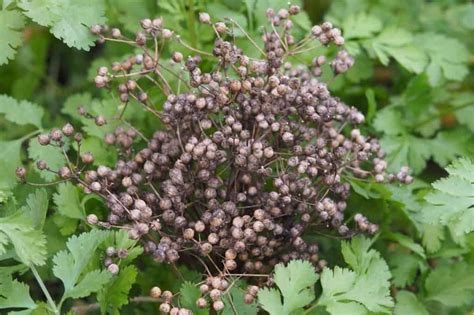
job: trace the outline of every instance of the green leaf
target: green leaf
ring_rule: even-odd
[[[26,284],[19,282],[16,279],[12,279],[10,275],[0,275],[0,309],[20,308],[25,309],[32,309],[36,308],[36,304],[30,296],[29,292],[29,288]]]
[[[0,148],[1,146],[0,155],[0,189],[9,190],[15,186],[18,181],[15,172],[16,168],[22,164],[20,157],[20,153],[22,142],[21,138],[20,140],[6,141],[0,141]]]
[[[280,293],[277,289],[273,288],[263,288],[259,289],[258,296],[258,300],[261,307],[271,315],[284,314],[285,311],[281,301]]]
[[[88,296],[92,293],[96,292],[102,289],[104,285],[108,283],[112,277],[112,275],[109,271],[105,270],[93,270],[93,271],[86,273],[82,279],[71,289],[68,291],[66,291],[63,297],[64,298],[68,297],[76,299]]]
[[[0,114],[4,114],[5,119],[11,122],[21,125],[25,125],[30,124],[35,126],[39,128],[43,127],[41,121],[44,115],[44,109],[37,105],[24,100],[20,101],[6,95],[0,95]]]
[[[423,245],[429,253],[434,253],[438,251],[441,247],[441,243],[444,239],[444,229],[441,225],[435,224],[424,224],[422,230],[423,234],[422,241]]]
[[[396,297],[397,302],[395,306],[394,313],[396,315],[404,315],[408,314],[413,315],[430,315],[422,303],[417,299],[416,295],[411,292],[407,291],[399,291]]]
[[[387,232],[386,235],[388,238],[399,243],[402,246],[408,249],[409,249],[420,256],[421,258],[426,259],[426,256],[423,247],[415,242],[414,240],[407,236],[400,233],[397,233]]]
[[[380,141],[382,147],[387,153],[387,158],[386,158],[390,171],[398,171],[403,166],[409,166],[413,173],[417,174],[425,168],[427,160],[431,157],[431,152],[430,141],[426,139],[416,137],[408,134],[397,136],[385,136]]]
[[[61,110],[61,112],[68,115],[77,120],[81,121],[81,120],[85,118],[78,113],[78,107],[82,106],[88,110],[90,110],[92,105],[92,96],[88,93],[83,93],[81,94],[75,94],[67,98]],[[94,68],[95,75],[97,70]]]
[[[321,283],[323,291],[319,301],[319,305],[326,306],[328,312],[332,314],[338,314],[341,309],[351,309],[352,312],[358,314],[364,314],[368,311],[362,312],[361,305],[371,312],[389,313],[394,304],[389,291],[391,274],[386,263],[375,250],[370,250],[371,241],[363,237],[355,237],[350,243],[346,242],[342,242],[342,252],[344,259],[354,271],[341,268],[336,266],[333,271],[328,268],[324,269],[321,275]]]
[[[107,247],[112,246],[116,248],[125,249],[128,251],[128,256],[120,261],[123,264],[127,264],[132,262],[136,258],[143,252],[143,247],[139,246],[137,240],[131,240],[126,230],[121,229],[110,234],[104,242],[102,246]]]
[[[48,167],[54,171],[58,171],[60,167],[65,166],[67,162],[64,155],[59,147],[49,145],[47,146],[43,146],[39,144],[36,138],[32,138],[29,142],[28,153],[29,158],[35,161],[39,160],[43,160],[47,162]],[[38,171],[41,177],[45,180],[50,182],[58,178],[55,174],[46,170]]]
[[[247,29],[247,20],[245,16],[241,13],[232,10],[224,5],[220,3],[209,3],[206,7],[209,13],[213,17],[218,17],[218,19],[223,21],[227,18],[231,19],[240,25],[243,29]],[[233,30],[236,37],[242,37],[245,35],[235,26]],[[229,26],[232,27],[232,24]]]
[[[245,295],[243,290],[237,286],[234,285],[228,294],[224,295],[223,299],[225,307],[222,312],[222,315],[228,315],[251,314],[257,314],[258,310],[256,301],[249,304],[244,303],[244,297]],[[206,314],[208,313],[203,313]]]
[[[101,309],[101,313],[116,314],[120,314],[121,307],[129,303],[129,293],[131,289],[133,284],[135,283],[138,272],[136,266],[126,266],[120,270],[120,273],[115,277],[101,290],[99,292],[97,296]]]
[[[384,30],[375,38],[367,42],[366,46],[370,51],[370,48],[384,65],[388,65],[390,56],[394,58],[404,67],[409,71],[416,73],[421,73],[424,69],[427,63],[427,58],[423,51],[415,45],[410,32],[400,28],[389,27]]]
[[[422,215],[425,222],[431,224],[435,224],[450,225],[455,235],[460,235],[474,231],[474,212],[473,208],[474,202],[474,165],[469,159],[460,159],[455,161],[446,169],[450,176],[436,181],[432,185],[435,190],[425,196],[427,203],[422,211]]]
[[[460,128],[452,130],[439,132],[436,137],[430,144],[433,157],[434,161],[443,167],[458,157],[467,156],[471,156],[470,147],[471,143],[472,145],[473,138],[471,134]]]
[[[444,79],[451,80],[460,81],[467,75],[469,71],[467,63],[469,56],[469,52],[463,43],[452,37],[448,37],[444,35],[435,33],[426,33],[416,37],[416,41],[425,51],[429,57],[429,63],[426,71],[428,75],[430,83],[434,86],[438,85],[444,81]]]
[[[83,233],[78,236],[73,236],[69,238],[66,244],[67,250],[60,251],[54,256],[53,261],[54,265],[53,270],[54,275],[63,282],[65,289],[65,297],[73,290],[85,268],[93,256],[95,251],[100,244],[104,241],[108,234],[106,231],[92,230],[91,232]]]
[[[186,308],[192,311],[196,315],[200,314],[204,315],[209,313],[209,308],[202,309],[198,308],[196,304],[196,300],[201,297],[201,293],[199,289],[192,282],[186,281],[181,285],[180,292],[180,296],[181,294],[180,300],[182,307]],[[222,312],[225,313],[225,311]]]
[[[289,262],[287,266],[279,264],[275,267],[274,276],[274,280],[280,291],[283,297],[283,304],[277,290],[271,289],[260,290],[258,296],[259,302],[263,308],[272,314],[288,314],[302,308],[311,302],[314,298],[314,284],[318,281],[318,276],[315,272],[314,268],[309,262],[300,260],[294,260]],[[282,311],[279,313],[275,311]]]
[[[344,21],[343,26],[342,24],[344,39],[363,38],[367,38],[372,36],[378,32],[382,29],[382,24],[380,20],[376,16],[368,14],[364,12],[360,12],[349,15]]]
[[[466,126],[470,131],[474,133],[474,119],[471,118],[474,117],[474,94],[470,93],[460,93],[453,98],[452,104],[455,106],[454,111],[456,118],[458,122]]]
[[[103,24],[106,20],[104,16],[105,12],[105,7],[103,1],[99,0],[95,1],[87,0],[65,0],[61,1],[49,0],[20,0],[17,5],[26,12],[23,13],[34,21],[41,25],[51,27],[50,31],[56,38],[60,39],[69,46],[88,51],[94,44],[95,39],[88,28],[95,24]]]
[[[469,302],[474,294],[474,266],[469,265],[466,263],[461,261],[451,265],[443,265],[433,270],[428,276],[425,282],[425,286],[427,294],[426,299],[429,300],[435,300],[447,306],[460,306]]]
[[[57,193],[54,194],[53,199],[59,213],[64,216],[74,219],[79,219],[81,220],[85,218],[85,211],[84,207],[81,203],[79,195],[79,189],[70,182],[58,184]]]
[[[114,166],[117,158],[117,154],[116,150],[112,149],[114,147],[108,147],[105,145],[103,140],[96,137],[87,137],[81,141],[81,153],[87,152],[91,152],[93,154],[94,158],[93,164],[97,166],[101,165]],[[75,147],[77,151],[77,144]]]
[[[392,255],[388,261],[391,268],[391,272],[393,277],[392,282],[396,287],[402,288],[413,283],[415,279],[420,263],[420,258],[414,255],[409,254],[399,251]]]
[[[41,231],[34,230],[31,218],[28,214],[22,211],[19,211],[7,217],[0,218],[0,255],[6,252],[5,245],[9,242],[12,244],[19,259],[26,265],[44,265],[46,258],[46,241],[45,237]]]
[[[387,107],[377,112],[373,124],[376,130],[383,132],[388,135],[397,135],[405,133],[406,128],[403,124],[402,113],[393,107]]]
[[[16,48],[21,45],[22,41],[22,30],[25,24],[25,20],[22,14],[16,10],[0,10],[0,32],[2,35],[2,39],[0,42],[0,65],[8,63],[9,58],[11,61],[16,53]]]
[[[22,207],[21,211],[24,211],[26,215],[30,217],[33,223],[33,228],[41,230],[44,224],[46,218],[46,214],[48,209],[49,201],[48,195],[45,189],[41,189],[37,189],[34,193],[29,194],[24,207]]]

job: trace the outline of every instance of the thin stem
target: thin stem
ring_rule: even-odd
[[[190,31],[191,43],[193,47],[196,47],[197,36],[196,31],[195,24],[194,0],[188,0],[188,7],[189,5],[188,12],[188,24]]]
[[[188,49],[197,53],[208,56],[213,57],[214,57],[214,55],[210,53],[200,50],[189,45],[184,42],[179,35],[176,35],[175,37],[179,43]]]
[[[35,278],[44,294],[54,313],[59,315],[60,313],[60,311],[56,305],[50,294],[41,278],[38,273],[34,265],[30,265],[32,266],[30,267],[33,273]]]

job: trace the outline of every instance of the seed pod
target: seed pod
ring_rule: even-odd
[[[113,275],[114,275],[118,274],[119,270],[119,266],[115,264],[110,264],[107,268],[108,271]]]
[[[87,216],[87,222],[92,225],[96,225],[99,221],[97,216],[95,214],[91,214]]]
[[[24,179],[26,175],[27,171],[26,172],[26,168],[22,167],[17,167],[15,172],[17,177],[20,179]]]
[[[39,134],[37,138],[39,143],[39,144],[44,146],[49,144],[50,142],[50,136],[47,134],[40,134],[40,136]]]
[[[94,158],[91,152],[86,152],[82,154],[81,157],[82,162],[86,164],[91,164],[94,160]]]
[[[162,292],[160,288],[156,286],[155,286],[151,288],[150,292],[150,296],[153,298],[157,299],[161,297]]]

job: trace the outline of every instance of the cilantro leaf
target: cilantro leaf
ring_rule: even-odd
[[[336,266],[333,270],[325,268],[321,275],[321,283],[323,290],[319,304],[326,307],[327,311],[332,314],[340,314],[343,310],[350,313],[359,314],[365,314],[369,312],[389,313],[393,304],[389,289],[390,285],[389,280],[391,276],[386,262],[381,258],[379,253],[374,250],[370,250],[371,241],[363,237],[355,237],[350,244],[347,242],[342,242],[342,253],[346,262],[352,267],[353,271]]]
[[[469,71],[467,63],[469,55],[469,52],[463,43],[452,37],[448,37],[444,35],[435,33],[425,33],[416,37],[416,41],[422,46],[429,57],[429,63],[426,71],[428,75],[430,83],[434,86],[438,85],[443,82],[443,79],[460,81],[467,75]]]
[[[434,300],[448,306],[460,306],[467,303],[471,298],[474,293],[474,267],[464,262],[458,262],[452,265],[443,265],[433,270],[428,276],[425,282],[425,286],[427,293],[426,300]]]
[[[85,219],[85,211],[84,207],[81,202],[78,189],[72,183],[68,182],[59,184],[57,189],[57,193],[54,194],[53,199],[59,213],[64,216],[74,219]]]
[[[422,242],[424,246],[429,253],[433,253],[438,251],[441,247],[441,243],[444,239],[444,230],[443,226],[436,224],[424,224],[422,228],[423,237],[422,238]]]
[[[48,195],[45,189],[36,189],[34,193],[29,194],[24,207],[20,210],[23,211],[29,216],[30,216],[33,223],[33,227],[36,229],[42,229],[46,218],[46,214],[48,209],[49,201]]]
[[[34,229],[31,221],[31,217],[26,213],[22,211],[18,211],[10,216],[0,218],[0,255],[6,252],[5,246],[9,242],[14,246],[17,257],[26,265],[44,265],[46,258],[46,239],[42,232]]]
[[[22,41],[22,37],[21,30],[25,24],[25,20],[22,14],[15,10],[0,10],[0,32],[2,35],[2,41],[0,41],[0,65],[7,63],[10,58],[11,61],[16,53],[16,48],[21,45]]]
[[[94,43],[94,36],[89,32],[89,27],[95,24],[101,24],[105,22],[105,6],[103,1],[73,0],[56,1],[52,0],[20,0],[17,5],[24,10],[24,14],[31,18],[34,21],[41,25],[51,27],[50,31],[56,38],[60,39],[69,46],[88,51]]]
[[[19,282],[15,279],[12,279],[10,275],[0,275],[0,309],[18,308],[27,309],[32,309],[36,308],[36,305],[29,293],[29,288],[26,284]]]
[[[455,107],[455,115],[458,122],[466,126],[470,131],[474,133],[474,119],[471,118],[474,117],[474,94],[470,93],[460,93],[454,97],[452,102]]]
[[[24,100],[20,101],[6,95],[0,95],[0,114],[4,114],[5,119],[11,122],[21,125],[25,125],[30,124],[35,126],[39,128],[43,127],[41,121],[44,115],[44,109],[37,105]]]
[[[344,38],[346,39],[361,38],[365,38],[370,37],[374,34],[378,32],[382,29],[382,24],[380,20],[376,16],[368,14],[364,12],[361,12],[352,14],[345,18],[342,26]]]
[[[50,146],[43,146],[39,144],[36,138],[32,138],[29,143],[28,151],[28,155],[30,159],[35,160],[43,160],[47,162],[48,167],[55,171],[66,164],[66,160],[64,155],[59,147]],[[45,180],[50,182],[56,179],[56,174],[46,171],[38,171],[41,177]]]
[[[399,291],[396,297],[397,302],[395,306],[394,313],[396,315],[403,315],[407,314],[414,315],[430,315],[422,303],[417,299],[416,295],[411,292],[407,291]]]
[[[251,314],[255,314],[258,312],[257,307],[257,303],[255,302],[248,304],[244,303],[244,294],[243,290],[238,287],[234,285],[230,291],[223,297],[225,306],[222,312],[222,315],[228,315]]]
[[[199,289],[192,282],[186,281],[181,285],[180,292],[181,297],[180,298],[181,305],[186,308],[192,311],[195,315],[202,314],[209,314],[209,308],[202,309],[198,308],[196,304],[196,300],[201,296]],[[225,313],[225,311],[222,312]]]
[[[127,264],[131,262],[139,256],[143,251],[143,247],[139,246],[137,240],[130,239],[129,235],[125,230],[121,229],[122,230],[114,231],[113,233],[109,233],[109,235],[103,243],[102,247],[107,247],[112,246],[116,248],[126,249],[128,252],[128,256],[120,261],[123,264]]]
[[[379,111],[378,111],[374,119],[373,125],[376,130],[383,132],[388,135],[394,135],[392,136],[398,135],[404,133],[406,128],[402,122],[403,120],[401,112],[393,107],[387,107]]]
[[[93,271],[86,273],[82,279],[72,288],[68,291],[65,292],[64,298],[68,297],[73,298],[80,298],[88,296],[92,293],[100,290],[105,284],[109,282],[112,277],[112,274],[106,270],[93,270]]]
[[[106,284],[104,288],[98,292],[97,298],[99,302],[102,313],[119,314],[120,308],[125,305],[129,303],[128,295],[131,289],[133,284],[135,283],[138,272],[136,266],[127,266],[122,268],[119,274]]]
[[[450,225],[455,235],[461,235],[470,232],[474,230],[474,212],[473,208],[474,202],[474,165],[469,159],[460,159],[455,161],[446,169],[450,176],[436,181],[432,185],[435,190],[425,196],[427,203],[421,212],[425,223],[434,224]]]
[[[426,166],[427,161],[431,155],[430,141],[426,139],[416,137],[409,134],[405,134],[397,136],[385,136],[380,141],[381,145],[387,153],[387,161],[390,171],[398,171],[403,166],[410,166],[413,173],[417,174],[423,170]]]
[[[71,296],[68,294],[80,295],[85,291],[79,290],[83,287],[77,284],[80,277],[93,256],[96,249],[105,239],[108,234],[106,231],[92,230],[91,232],[83,233],[78,236],[73,236],[69,238],[66,244],[67,250],[60,251],[54,256],[53,261],[54,265],[53,270],[54,275],[59,278],[63,282],[65,290],[64,296],[66,297]],[[94,283],[94,288],[100,289],[100,285],[106,283],[106,276],[101,274],[99,283]],[[100,271],[95,271],[90,271],[95,273],[94,274],[99,275]],[[86,280],[86,276],[82,281]],[[76,289],[78,285],[80,289]]]
[[[2,148],[0,151],[0,189],[8,190],[14,187],[17,183],[17,178],[15,172],[16,168],[22,163],[20,157],[20,153],[22,142],[21,138],[17,140],[9,141],[0,141],[0,147]]]
[[[432,153],[433,159],[438,164],[443,167],[458,157],[465,156],[470,156],[471,154],[469,149],[472,142],[473,138],[469,132],[467,132],[462,128],[452,130],[439,132],[435,138],[431,141],[430,145]]]
[[[420,258],[414,255],[412,255],[399,251],[390,256],[390,258],[388,261],[391,267],[391,271],[393,278],[392,282],[396,287],[400,287],[402,288],[413,283],[421,262]]]
[[[404,67],[408,70],[415,73],[421,73],[424,69],[427,63],[427,58],[423,51],[414,44],[412,36],[408,31],[399,28],[389,27],[384,30],[376,37],[370,40],[365,43],[367,49],[374,52],[382,64],[388,65],[390,56],[394,58]]]
[[[274,275],[274,280],[280,291],[283,298],[283,304],[277,289],[265,289],[259,290],[258,299],[263,308],[272,314],[288,314],[294,311],[302,308],[311,302],[314,298],[314,291],[313,287],[318,279],[318,275],[315,272],[314,268],[309,262],[300,260],[294,260],[289,262],[286,267],[279,263],[275,268]]]

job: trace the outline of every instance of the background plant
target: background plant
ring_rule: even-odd
[[[388,301],[377,308],[364,299],[350,298],[346,306],[352,312],[384,312],[394,307],[396,313],[462,314],[471,310],[472,270],[470,223],[472,204],[472,170],[473,96],[472,92],[473,8],[471,3],[438,1],[432,2],[335,1],[328,3],[308,1],[303,7],[305,11],[298,21],[298,28],[309,30],[312,25],[326,18],[342,29],[349,52],[358,60],[347,74],[331,81],[330,89],[347,103],[355,105],[367,116],[366,132],[382,136],[382,146],[389,154],[388,164],[395,169],[409,164],[416,176],[413,185],[384,187],[372,182],[352,182],[353,194],[348,203],[349,211],[360,212],[380,225],[380,231],[372,245],[381,255],[370,254],[374,261],[386,260],[391,275],[378,278],[355,266],[339,253],[340,241],[314,235],[330,268],[324,271],[313,295],[319,300],[302,303],[315,311],[321,308],[335,312],[340,305],[330,292],[349,294],[360,279],[377,280],[374,289],[380,289]],[[268,7],[286,7],[286,2],[246,1],[143,2],[138,5],[129,1],[99,2],[64,2],[63,6],[57,6],[55,1],[44,1],[52,10],[38,10],[34,1],[4,1],[0,17],[2,33],[7,35],[0,52],[1,60],[13,59],[0,68],[0,91],[5,94],[0,101],[1,122],[0,183],[2,200],[0,238],[3,247],[1,292],[23,292],[21,302],[1,295],[0,305],[20,309],[53,309],[42,292],[31,266],[35,269],[50,292],[55,304],[60,304],[65,290],[54,273],[54,256],[66,247],[67,237],[90,230],[84,218],[104,205],[67,184],[43,190],[17,185],[14,169],[28,158],[46,160],[51,166],[64,164],[60,152],[39,146],[33,136],[71,120],[82,127],[85,138],[84,147],[93,152],[98,163],[114,163],[116,154],[100,146],[101,132],[74,112],[77,103],[90,104],[95,113],[106,115],[104,109],[115,102],[108,94],[97,91],[91,84],[97,68],[107,60],[119,59],[131,51],[118,45],[108,45],[88,53],[70,49],[61,42],[83,49],[94,43],[85,27],[103,21],[129,32],[137,31],[135,22],[145,17],[162,16],[179,31],[183,39],[204,50],[211,48],[211,34],[200,28],[197,13],[203,11],[219,17],[231,16],[253,36],[257,36]],[[116,308],[131,302],[120,311],[146,312],[158,306],[153,303],[142,303],[142,299],[155,284],[178,293],[181,286],[169,266],[155,264],[141,256],[136,260],[140,271],[116,282],[115,290],[123,292]],[[323,275],[335,277],[337,266],[349,266],[341,272],[341,288],[328,289],[322,280]],[[95,297],[64,299],[63,307],[66,311],[72,306],[77,313],[82,299],[96,310]],[[84,18],[76,25],[62,27],[72,11]],[[151,121],[137,115],[134,122],[141,130],[150,130]],[[179,270],[186,280],[193,282],[200,276],[184,268]],[[37,182],[52,180],[39,176],[32,165],[29,174]],[[182,291],[193,295],[192,286],[182,284]],[[158,92],[154,97],[157,103],[164,103]],[[314,55],[301,56],[302,61],[310,61]],[[390,279],[390,297],[387,285],[380,279]],[[438,178],[447,176],[451,176],[431,186]],[[96,270],[92,257],[89,271]],[[236,291],[233,300],[244,293]],[[446,173],[443,169],[454,161]]]

